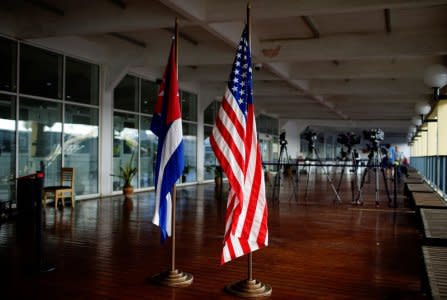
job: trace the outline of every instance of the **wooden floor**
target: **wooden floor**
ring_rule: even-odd
[[[0,228],[0,299],[237,299],[226,294],[222,288],[227,284],[247,277],[247,261],[245,257],[221,266],[220,259],[226,201],[215,199],[213,184],[178,188],[177,223],[177,268],[195,275],[193,286],[178,289],[158,286],[148,283],[148,278],[170,267],[170,245],[160,245],[158,228],[151,223],[154,207],[154,196],[152,192],[135,195],[131,207],[124,205],[122,197],[79,201],[75,208],[55,209],[50,206],[45,211],[45,257],[47,262],[56,266],[56,271],[38,274],[30,272],[33,254],[33,235],[32,224],[19,222],[3,223]],[[305,199],[306,176],[301,176],[297,200],[293,198],[291,181],[283,180],[278,201],[269,201],[269,226],[270,246],[254,253],[254,277],[273,286],[272,299],[427,299],[421,292],[422,265],[420,239],[415,213],[403,206],[403,198],[399,195],[398,209],[388,208],[384,192],[380,193],[381,207],[374,205],[374,183],[364,184],[364,206],[352,206],[348,177],[342,185],[342,204],[334,203],[334,195],[324,177],[312,175]]]

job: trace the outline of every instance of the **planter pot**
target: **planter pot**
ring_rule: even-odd
[[[135,189],[131,186],[127,186],[129,187],[123,187],[123,194],[127,200],[128,197],[129,198],[131,198],[134,190]]]
[[[221,199],[222,198],[222,194],[223,186],[222,177],[215,177],[215,197],[216,195],[217,199]]]
[[[220,190],[222,187],[222,177],[215,177],[215,186],[216,190]]]

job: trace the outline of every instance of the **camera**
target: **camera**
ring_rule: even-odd
[[[317,139],[317,135],[316,133],[309,130],[308,130],[303,133],[304,140],[308,141],[308,151],[311,152],[312,152],[315,147],[315,142]]]
[[[361,140],[360,136],[357,135],[352,132],[347,132],[349,133],[342,133],[338,135],[337,142],[342,145],[347,147],[348,148],[348,152],[351,150],[354,145],[360,144],[360,140]]]
[[[380,142],[384,140],[384,134],[383,130],[379,129],[371,129],[368,131],[363,131],[364,139],[365,139],[373,143],[375,149],[377,148],[380,143]]]
[[[312,143],[316,141],[317,139],[317,134],[315,132],[309,131],[305,131],[303,135],[304,135],[304,139],[308,141],[308,142],[312,142]]]
[[[287,141],[285,137],[286,133],[284,132],[280,134],[280,145],[283,146],[287,145],[288,142]]]

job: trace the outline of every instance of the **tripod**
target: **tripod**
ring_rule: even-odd
[[[342,168],[341,174],[338,183],[336,191],[339,192],[340,190],[341,183],[343,178],[346,166],[349,160],[348,161],[348,157],[352,155],[351,153],[351,149],[352,148],[348,147],[344,161]],[[352,160],[354,163],[354,158]],[[343,150],[342,148],[342,152],[343,153]],[[342,156],[344,155],[342,154]]]
[[[335,187],[329,174],[329,172],[326,167],[322,162],[319,155],[318,150],[317,150],[313,141],[309,141],[309,152],[315,154],[315,156],[320,166],[322,166],[323,170],[332,189],[335,195],[338,202],[341,202],[341,199],[336,188]],[[305,195],[307,196],[307,192],[309,183],[310,169],[310,164],[309,166],[309,170],[307,176],[306,191]]]
[[[356,189],[358,192],[358,164],[357,159],[358,155],[355,149],[353,152],[352,149],[348,144],[348,148],[346,154],[346,155],[339,180],[336,191],[339,192],[345,171],[347,165],[349,161],[348,157],[351,157],[352,169],[349,170],[354,173],[351,182],[351,189],[352,203],[355,203],[355,193]]]
[[[279,154],[277,165],[277,173],[276,173],[273,185],[272,194],[272,200],[278,191],[278,197],[279,195],[279,191],[281,176],[281,171],[282,167],[286,165],[287,165],[290,169],[291,165],[287,149],[287,142],[285,141],[281,141],[280,156]],[[291,195],[289,199],[294,195],[296,200],[296,186],[294,181],[292,177],[291,180],[293,189],[293,193]]]
[[[357,197],[355,198],[355,202],[359,204],[363,204],[362,194],[362,190],[365,182],[365,179],[370,169],[375,169],[375,202],[377,207],[380,203],[379,202],[379,174],[378,169],[380,169],[383,177],[385,188],[389,202],[390,204],[392,201],[389,191],[385,173],[384,169],[380,165],[381,161],[381,157],[378,143],[374,141],[374,144],[368,156],[368,161],[363,174],[361,181],[360,187],[358,191]]]

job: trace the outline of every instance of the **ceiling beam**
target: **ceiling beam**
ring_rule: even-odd
[[[65,15],[65,13],[63,10],[56,6],[46,1],[38,0],[27,0],[25,1],[35,5],[40,8],[44,10],[52,13],[56,15],[61,17]]]
[[[404,78],[411,78],[418,79],[423,78],[424,71],[429,65],[443,63],[441,58],[434,56],[426,56],[428,57],[398,58],[382,58],[355,60],[345,60],[334,62],[329,60],[292,63],[289,69],[289,76],[293,79],[348,79],[375,78],[379,79]]]
[[[127,35],[121,33],[113,32],[112,32],[108,34],[110,35],[121,40],[125,41],[129,43],[137,46],[142,48],[146,48],[146,43],[143,42],[139,40],[133,38]]]
[[[63,18],[54,16],[52,17],[47,14],[38,14],[34,11],[28,10],[24,7],[20,6],[13,12],[17,28],[16,36],[24,39],[73,35],[81,35],[104,34],[110,32],[118,32],[123,33],[133,31],[137,31],[170,27],[174,24],[175,16],[169,9],[152,1],[134,1],[127,5],[125,9],[118,10],[112,5],[105,1],[67,1],[65,9],[66,13]],[[0,18],[5,17],[12,12],[0,11]],[[180,22],[186,23],[181,19]]]
[[[384,15],[385,25],[385,29],[387,33],[391,33],[392,32],[391,21],[391,15],[390,10],[391,9],[388,8],[384,9]]]
[[[310,16],[303,16],[300,18],[302,18],[304,22],[311,31],[313,35],[313,38],[318,38],[320,37],[320,33],[318,29],[318,28],[315,23]]]
[[[225,82],[228,80],[231,69],[231,64],[225,65],[214,65],[192,66],[185,66],[179,68],[179,74],[181,74],[183,78],[187,78],[189,82],[190,81],[203,81],[208,82],[210,81]],[[270,81],[279,81],[280,79],[269,72],[265,70],[255,70],[253,74],[253,81],[269,80]]]
[[[322,0],[305,1],[287,0],[258,0],[252,2],[252,16],[256,19],[270,19],[274,16],[278,18],[321,15],[354,12],[359,12],[384,9],[407,8],[414,8],[428,6],[447,4],[446,0],[409,0],[405,1],[399,0],[379,0],[369,1],[347,0],[332,1]],[[208,22],[224,22],[245,19],[245,2],[238,0],[228,0],[224,1],[218,0],[207,0],[207,6],[206,18]]]
[[[289,41],[284,41],[279,43],[271,42],[261,42],[261,49],[268,49],[281,45],[281,49],[276,57],[270,59],[265,57],[265,61],[289,61],[322,60],[338,60],[403,57],[413,57],[439,55],[447,55],[447,39],[445,39],[446,31],[442,30],[440,31],[417,32],[382,34],[366,34],[362,35],[354,34],[347,34],[321,37],[317,39]]]
[[[110,0],[108,1],[120,8],[124,10],[126,9],[126,3],[124,1],[120,0]]]
[[[370,96],[371,95],[403,95],[426,94],[432,93],[431,89],[424,84],[422,80],[414,79],[387,80],[385,79],[359,79],[357,80],[313,80],[309,81],[311,91],[316,94],[336,95],[339,94],[353,94]]]

